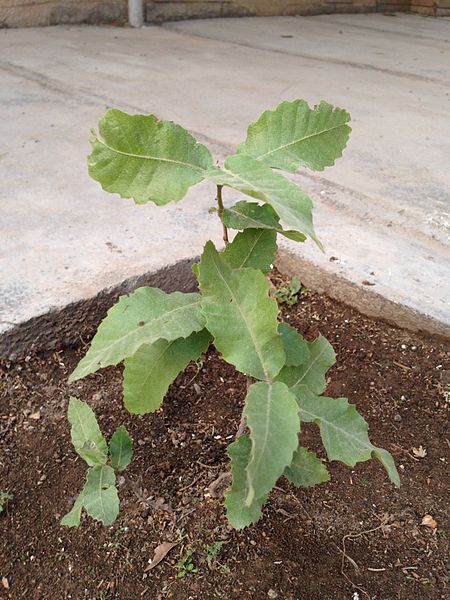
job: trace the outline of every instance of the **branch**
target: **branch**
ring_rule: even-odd
[[[224,209],[222,197],[222,190],[223,186],[221,185],[217,185],[217,194],[216,198],[218,206],[218,215],[222,223],[223,231],[223,239],[226,245],[227,244],[229,243],[228,233],[228,229],[227,228],[223,222],[223,211]]]

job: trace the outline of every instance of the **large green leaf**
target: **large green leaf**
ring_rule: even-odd
[[[130,295],[121,297],[118,303],[109,310],[107,315],[100,325],[88,351],[69,378],[69,382],[75,381],[104,367],[117,364],[125,358],[131,356],[144,344],[151,344],[159,339],[164,339],[168,341],[182,337],[188,337],[192,332],[201,330],[204,326],[204,319],[200,311],[200,296],[195,293],[186,294],[179,292],[167,294],[156,288],[143,287],[138,289]]]
[[[309,361],[310,353],[308,343],[298,332],[295,328],[286,323],[279,323],[278,330],[282,337],[286,356],[285,366],[298,366],[306,363]]]
[[[279,173],[274,172],[270,167],[246,155],[240,154],[227,157],[223,168],[212,167],[207,171],[205,176],[216,184],[228,186],[238,190],[254,198],[261,200],[270,204],[285,223],[296,230],[310,237],[321,247],[313,228],[312,210],[313,206],[311,199],[295,184]]]
[[[115,520],[119,512],[119,501],[115,484],[115,477],[114,470],[108,466],[96,466],[89,469],[86,484],[84,490],[84,495],[83,504],[86,511],[91,517],[101,522],[104,526],[112,524]]]
[[[335,399],[319,396],[311,392],[307,386],[297,386],[295,391],[300,411],[301,420],[307,422],[314,422],[319,426],[321,435],[329,460],[338,460],[352,467],[357,463],[370,459],[373,453],[381,461],[386,470],[391,481],[398,487],[400,483],[399,476],[392,457],[386,450],[373,446],[368,437],[368,426],[365,420],[357,411],[354,405],[349,404],[346,398]]]
[[[277,317],[278,309],[276,301],[269,297],[267,280],[262,272],[254,269],[233,269],[217,251],[213,243],[209,241],[205,246],[201,259],[196,269],[202,294],[201,304],[207,328],[214,337],[214,344],[226,361],[234,365],[238,370],[260,379],[271,379],[278,373],[285,361],[282,338],[277,332]]]
[[[227,453],[231,461],[232,482],[232,486],[225,494],[225,504],[228,520],[235,529],[242,529],[259,520],[262,515],[262,507],[266,501],[267,495],[260,499],[255,499],[248,507],[245,503],[249,491],[246,470],[250,458],[251,446],[250,438],[246,435],[241,435],[237,440],[228,446]]]
[[[323,393],[326,387],[326,382],[325,375],[327,371],[335,362],[335,353],[332,347],[324,336],[320,336],[312,342],[307,342],[307,346],[309,351],[309,356],[307,360],[298,366],[285,366],[275,379],[284,383],[295,391],[296,387],[301,385],[306,386],[313,392],[317,394]]]
[[[186,130],[170,121],[160,121],[153,115],[130,115],[115,108],[106,112],[99,124],[100,136],[92,141],[92,152],[88,159],[89,173],[94,180],[99,181],[105,191],[116,193],[125,198],[133,198],[137,204],[152,201],[159,205],[178,200],[184,197],[189,187],[201,181],[204,176],[204,171],[214,163],[208,149],[196,141]]]
[[[300,429],[300,423],[296,398],[283,383],[275,383],[259,382],[250,386],[245,402],[244,412],[249,429],[252,445],[250,459],[246,470],[247,474],[248,492],[245,500],[246,506],[251,506],[255,499],[261,498],[271,490],[287,466],[291,464],[294,452],[298,446],[298,433]]]
[[[256,122],[249,126],[246,140],[238,147],[237,152],[245,154],[265,163],[269,166],[295,172],[300,165],[321,171],[326,167],[333,165],[336,159],[340,157],[347,143],[351,130],[347,124],[351,117],[344,109],[336,108],[323,101],[312,110],[304,100],[283,101],[275,110],[269,110],[263,113]]]
[[[109,447],[110,449],[111,465],[115,470],[122,471],[126,469],[132,459],[133,451],[133,442],[125,427],[121,424],[115,431],[110,440]]]
[[[74,397],[70,397],[68,409],[68,419],[71,425],[71,439],[75,450],[86,463],[90,466],[105,464],[107,459],[107,443],[100,430],[94,413],[89,405]]]
[[[294,241],[303,242],[306,238],[302,233],[292,230],[284,230],[279,223],[279,217],[274,209],[268,204],[261,205],[254,202],[240,201],[229,208],[225,208],[223,212],[222,219],[225,225],[232,229],[243,230],[251,228],[254,229],[270,229],[275,231]]]
[[[329,480],[330,476],[325,466],[315,453],[309,451],[305,448],[299,447],[294,453],[291,464],[285,470],[284,475],[291,483],[298,487],[311,487],[315,485]]]
[[[276,255],[276,231],[261,229],[247,229],[236,235],[232,242],[227,245],[222,254],[233,268],[241,268],[248,267],[258,269],[266,273],[270,271]]]
[[[180,372],[188,365],[191,360],[196,360],[201,354],[207,350],[211,334],[204,328],[201,332],[193,333],[188,337],[169,341],[161,339],[150,345],[145,344],[131,357],[124,360],[124,400],[125,406],[131,413],[142,414],[155,411],[160,407],[169,386]]]

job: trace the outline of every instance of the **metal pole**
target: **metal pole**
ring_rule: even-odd
[[[142,27],[144,22],[144,13],[143,0],[128,0],[128,18],[129,24],[133,27]]]

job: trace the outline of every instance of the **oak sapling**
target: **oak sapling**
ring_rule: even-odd
[[[71,396],[69,401],[68,416],[71,426],[71,438],[75,450],[88,466],[86,481],[70,512],[63,517],[60,524],[71,527],[80,525],[81,512],[84,509],[88,515],[106,525],[113,524],[119,512],[119,500],[116,487],[116,471],[120,472],[125,470],[132,458],[132,441],[124,426],[119,426],[112,435],[109,445],[109,453],[107,443],[99,427],[94,413],[89,405]]]
[[[200,293],[167,293],[147,286],[120,298],[100,325],[88,351],[69,378],[72,382],[108,366],[124,362],[124,404],[131,413],[142,414],[158,410],[171,382],[192,360],[196,361],[212,342],[223,358],[254,381],[248,389],[241,425],[227,452],[231,461],[232,485],[224,496],[228,519],[237,530],[257,521],[270,492],[282,475],[296,486],[311,486],[330,479],[325,465],[314,453],[301,446],[300,422],[313,422],[318,426],[329,461],[338,460],[351,467],[374,456],[383,464],[391,481],[398,486],[400,480],[390,453],[371,444],[365,421],[345,398],[334,399],[324,396],[326,371],[335,363],[335,353],[323,335],[309,342],[289,325],[278,321],[277,301],[269,294],[268,274],[275,259],[278,235],[300,243],[309,238],[322,249],[313,227],[312,202],[307,194],[281,172],[295,173],[300,167],[320,171],[334,164],[345,148],[350,132],[348,112],[324,102],[311,109],[304,100],[293,100],[263,113],[248,129],[247,136],[222,166],[217,166],[209,150],[178,124],[157,119],[154,115],[130,115],[117,109],[108,110],[99,123],[99,135],[92,140],[92,151],[88,159],[89,173],[105,190],[141,204],[152,202],[160,206],[183,199],[189,188],[203,180],[213,182],[225,248],[219,251],[210,240],[194,268]],[[224,204],[225,188],[232,188],[250,198],[229,206]],[[106,444],[100,443],[100,456],[105,460]],[[106,520],[110,523],[118,503]],[[92,448],[91,460],[99,448]],[[233,239],[230,230],[238,231]],[[109,469],[98,465],[90,468]]]

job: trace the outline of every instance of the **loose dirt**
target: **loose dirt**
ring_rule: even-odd
[[[28,356],[24,362],[3,365],[0,396],[0,489],[15,496],[0,515],[0,597],[51,600],[114,599],[232,600],[277,598],[285,600],[372,599],[383,600],[442,599],[446,597],[448,559],[449,405],[448,343],[409,333],[359,315],[356,311],[322,296],[306,292],[295,306],[283,308],[283,318],[311,340],[323,333],[337,351],[337,364],[329,373],[327,394],[348,397],[367,419],[372,442],[391,451],[396,460],[403,485],[396,491],[376,460],[361,464],[352,470],[339,463],[328,464],[332,481],[312,489],[297,489],[280,479],[258,524],[238,533],[227,525],[221,498],[212,497],[207,488],[227,469],[226,447],[238,428],[246,387],[245,377],[236,372],[211,349],[200,364],[191,364],[171,387],[161,411],[141,417],[128,415],[122,404],[121,367],[110,368],[68,387],[67,377],[87,347],[70,348],[54,353]],[[70,393],[90,403],[108,437],[123,422],[134,438],[135,456],[125,479],[120,480],[121,515],[113,526],[106,528],[85,517],[79,529],[63,529],[59,524],[83,484],[85,466],[72,449],[66,411]],[[326,458],[314,425],[302,428],[302,443]],[[153,570],[146,570],[158,544],[180,541]],[[190,551],[193,573],[183,576],[179,563]],[[426,514],[437,522],[437,530],[420,524]]]

